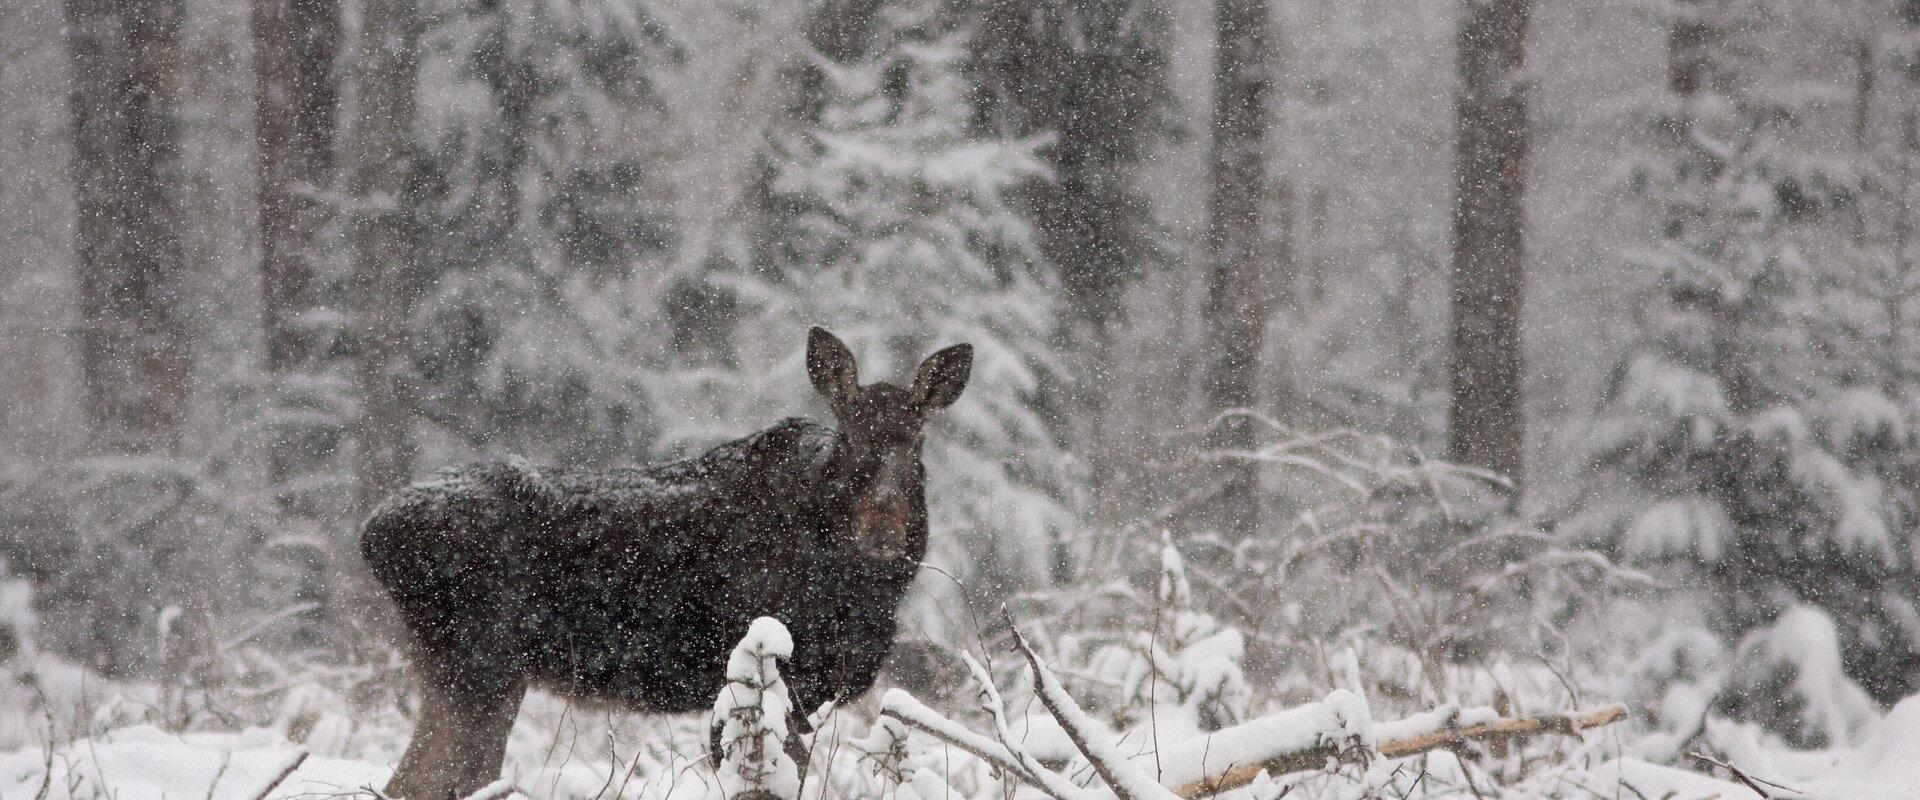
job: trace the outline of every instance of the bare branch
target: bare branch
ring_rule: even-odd
[[[1059,723],[1075,746],[1087,759],[1119,800],[1180,800],[1154,779],[1137,771],[1125,758],[1114,752],[1110,742],[1093,738],[1096,734],[1087,730],[1087,718],[1084,712],[1059,683],[1025,639],[1009,615],[1008,621],[1017,647],[1026,658],[1032,671],[1036,696]]]
[[[301,749],[286,762],[275,774],[265,786],[251,796],[252,800],[265,800],[272,791],[278,787],[298,769],[308,758],[310,754],[307,750]]]

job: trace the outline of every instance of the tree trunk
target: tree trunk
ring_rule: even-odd
[[[335,172],[334,119],[338,91],[333,72],[340,36],[341,15],[338,0],[252,0],[250,26],[254,44],[255,116],[262,321],[271,405],[266,452],[268,478],[284,526],[312,534],[309,538],[281,537],[312,544],[277,548],[263,555],[283,563],[291,574],[267,595],[281,604],[326,604],[328,566],[336,557],[324,534],[340,527],[349,510],[346,498],[324,488],[338,484],[317,478],[342,468],[334,457],[346,437],[345,420],[336,417],[336,394],[344,376],[336,357],[337,316],[337,283],[328,281],[315,248],[327,213],[315,194],[332,186]],[[292,635],[306,645],[320,638],[323,613],[307,613]]]
[[[1524,459],[1523,369],[1521,330],[1525,272],[1524,209],[1529,143],[1527,88],[1524,75],[1525,38],[1532,0],[1493,0],[1468,3],[1458,35],[1459,90],[1451,282],[1452,326],[1451,400],[1449,410],[1449,450],[1452,460],[1497,472],[1520,484]]]
[[[90,429],[101,451],[124,454],[165,453],[177,447],[185,412],[191,352],[181,300],[185,279],[179,208],[173,193],[180,184],[180,145],[176,116],[181,0],[66,0],[65,9],[72,68],[71,114],[76,135],[72,169],[76,192],[79,263],[78,290],[82,323],[81,356]]]
[[[326,377],[337,324],[326,321],[333,303],[314,246],[325,220],[325,210],[314,195],[332,186],[334,171],[334,115],[338,91],[332,72],[340,36],[340,10],[337,0],[253,0],[251,24],[255,47],[255,132],[258,156],[258,224],[261,240],[260,270],[266,368],[276,383],[277,403],[290,407],[271,431],[268,456],[270,474],[281,509],[308,517],[320,513],[316,499],[298,496],[289,484],[314,473],[338,447],[344,434],[340,425],[327,423]]]
[[[179,452],[186,416],[191,357],[185,299],[188,284],[179,192],[183,175],[178,112],[181,82],[179,34],[185,5],[180,0],[66,0],[64,10],[72,69],[70,107],[75,146],[71,168],[75,187],[81,365],[92,448],[101,455],[168,458]],[[187,575],[186,540],[178,512],[189,487],[171,470],[146,466],[130,469],[111,466],[82,475],[85,520],[75,534],[73,555],[38,592],[57,623],[49,642],[111,676],[135,674],[157,665],[151,637],[158,609],[186,601],[179,589]]]
[[[261,269],[267,369],[278,374],[296,373],[316,367],[326,342],[309,315],[324,308],[323,277],[310,248],[324,221],[322,208],[312,195],[331,186],[334,170],[334,114],[338,91],[332,72],[340,35],[340,10],[337,0],[253,0],[251,24],[255,47],[255,130],[258,153],[259,224],[261,239]]]
[[[411,318],[423,292],[412,213],[415,164],[419,155],[415,135],[415,101],[421,25],[412,0],[365,0],[360,10],[362,29],[356,55],[356,98],[349,146],[347,187],[351,200],[352,293],[354,306],[353,373],[360,397],[360,414],[356,423],[355,518],[363,518],[381,499],[410,481],[416,455],[410,432],[418,406],[417,380],[411,363]],[[357,536],[348,535],[339,542],[334,610],[359,614],[340,618],[387,634],[395,630],[392,611],[358,553]],[[369,639],[342,628],[342,645],[352,647]]]
[[[349,191],[354,200],[352,239],[356,309],[355,373],[362,403],[358,426],[357,505],[363,514],[410,479],[415,455],[409,434],[418,394],[407,361],[410,343],[409,322],[420,292],[407,206],[410,180],[416,153],[414,126],[420,26],[412,0],[368,0],[361,9],[362,31],[357,57],[357,103],[350,154]]]
[[[1216,0],[1213,136],[1209,162],[1208,251],[1212,269],[1204,311],[1206,370],[1203,377],[1204,400],[1209,413],[1230,415],[1213,434],[1210,447],[1224,451],[1251,449],[1255,430],[1249,419],[1233,412],[1251,411],[1256,401],[1260,358],[1270,302],[1268,261],[1260,251],[1266,237],[1261,218],[1266,180],[1264,159],[1269,88],[1269,29],[1271,10],[1266,0]],[[1256,467],[1250,460],[1230,459],[1222,464],[1224,483],[1212,520],[1229,539],[1244,539],[1257,528]]]

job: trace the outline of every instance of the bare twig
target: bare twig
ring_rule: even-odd
[[[1773,800],[1774,796],[1760,785],[1765,784],[1776,788],[1797,794],[1802,794],[1797,790],[1771,781],[1755,778],[1729,763],[1713,758],[1697,751],[1686,753],[1691,758],[1722,768],[1738,781],[1756,793],[1765,800]]]
[[[287,761],[262,788],[250,796],[251,800],[265,800],[272,791],[277,788],[295,772],[309,757],[309,752],[303,748],[290,757]]]
[[[1092,739],[1097,733],[1084,729],[1085,714],[1051,674],[1009,616],[1007,620],[1012,631],[1016,646],[1025,657],[1033,673],[1035,694],[1060,725],[1069,738],[1120,800],[1179,800],[1154,779],[1139,772],[1123,758],[1112,752],[1111,743]]]

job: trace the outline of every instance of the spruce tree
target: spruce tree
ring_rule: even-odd
[[[905,2],[879,7],[863,55],[839,61],[816,52],[815,113],[794,115],[768,136],[764,215],[735,239],[753,243],[706,262],[690,284],[704,297],[723,298],[732,322],[708,330],[718,345],[688,354],[660,376],[661,406],[698,410],[663,421],[667,445],[693,450],[803,409],[802,346],[807,325],[823,325],[848,342],[861,360],[861,381],[901,380],[926,352],[962,340],[976,348],[974,374],[960,404],[936,421],[925,452],[936,562],[980,574],[1001,590],[1039,577],[1028,572],[1049,560],[1048,535],[1066,524],[1058,439],[1036,407],[1035,392],[1061,366],[1046,337],[1061,305],[1033,231],[1010,198],[1015,189],[1044,170],[1034,141],[979,136],[972,127],[962,34],[942,33],[929,3]]]
[[[1778,71],[1757,56],[1756,39],[1788,33],[1754,20],[1743,3],[1700,0],[1675,6],[1667,97],[1652,106],[1662,145],[1633,171],[1633,185],[1659,225],[1659,238],[1637,255],[1635,266],[1651,279],[1645,290],[1640,340],[1617,369],[1592,451],[1599,491],[1588,500],[1605,539],[1631,560],[1668,568],[1714,631],[1731,641],[1769,624],[1797,605],[1821,608],[1838,623],[1840,647],[1847,673],[1884,703],[1914,691],[1920,651],[1913,542],[1901,534],[1916,523],[1911,478],[1916,446],[1908,413],[1897,405],[1889,383],[1871,380],[1861,348],[1836,347],[1817,320],[1844,297],[1852,270],[1834,232],[1852,201],[1850,181],[1827,163],[1797,156],[1792,143],[1808,134],[1794,105],[1802,97],[1769,89]]]
[[[1019,203],[1038,229],[1043,253],[1058,271],[1074,319],[1102,327],[1115,321],[1130,281],[1167,257],[1146,197],[1135,184],[1133,171],[1152,145],[1174,132],[1174,102],[1168,77],[1168,10],[1160,0],[955,0],[947,10],[957,23],[971,26],[966,64],[978,129],[985,135],[1053,137],[1041,152],[1049,173],[1029,180],[1018,190]]]
[[[684,60],[679,44],[648,3],[571,0],[559,4],[526,0],[460,0],[447,8],[425,38],[423,136],[430,149],[416,177],[422,199],[418,222],[421,268],[433,282],[417,313],[416,363],[423,381],[422,412],[465,446],[518,451],[573,461],[619,461],[637,457],[644,414],[634,360],[638,266],[664,259],[675,241],[656,177],[659,153],[649,150],[665,113],[655,85],[661,71]]]

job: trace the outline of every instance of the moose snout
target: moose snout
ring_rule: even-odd
[[[889,487],[875,490],[863,497],[855,509],[856,544],[864,552],[871,556],[891,558],[904,553],[906,548],[909,503],[905,493]]]

